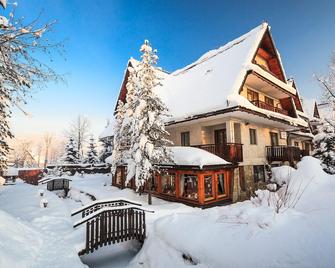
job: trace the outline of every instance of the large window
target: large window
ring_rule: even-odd
[[[260,182],[260,181],[265,182],[265,175],[264,166],[262,165],[256,165],[258,166],[253,166],[254,180],[255,183]]]
[[[218,196],[220,197],[226,195],[225,188],[225,178],[224,173],[221,173],[217,175],[217,182]]]
[[[250,144],[255,145],[257,144],[257,142],[256,129],[251,129],[250,127],[249,132],[250,140]]]
[[[190,144],[190,132],[182,132],[181,135],[181,145],[184,146],[189,146]]]
[[[194,199],[198,199],[198,179],[197,175],[193,174],[183,174],[181,177],[180,188],[181,186],[181,196],[185,198]]]
[[[162,184],[162,193],[172,195],[176,195],[176,189],[175,178],[176,178],[175,174],[164,174],[161,176]]]
[[[213,190],[213,179],[212,175],[205,175],[204,178],[204,183],[205,195],[205,199],[210,199],[214,197]]]

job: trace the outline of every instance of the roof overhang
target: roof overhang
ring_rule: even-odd
[[[277,99],[281,99],[289,97],[294,97],[294,95],[276,84],[261,75],[255,71],[250,71],[246,79],[245,84],[247,87],[251,87],[255,89],[257,89]]]
[[[167,127],[174,125],[181,124],[186,125],[184,124],[190,123],[206,121],[210,118],[213,119],[235,117],[246,122],[251,122],[273,127],[287,129],[299,129],[306,126],[299,125],[295,125],[290,122],[289,119],[285,119],[273,116],[266,113],[266,109],[264,113],[263,113],[250,109],[240,106],[237,106],[228,108],[207,113],[196,115],[192,117],[177,121],[171,121],[166,123]],[[249,116],[254,115],[256,116]]]

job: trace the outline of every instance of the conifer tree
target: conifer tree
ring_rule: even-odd
[[[79,162],[79,156],[77,146],[75,142],[73,137],[71,137],[70,136],[69,141],[66,145],[65,149],[64,162],[68,164],[78,164]]]
[[[314,149],[313,156],[321,160],[321,164],[325,172],[329,173],[330,174],[335,174],[335,133],[333,125],[328,122],[324,120],[323,119],[321,126],[319,126],[318,131],[313,140]]]
[[[87,157],[85,162],[89,163],[90,164],[95,164],[99,162],[98,153],[97,155],[96,145],[93,136],[92,136],[89,141],[89,144],[87,152]]]
[[[167,108],[160,98],[154,92],[155,87],[159,86],[159,79],[156,74],[155,66],[157,62],[158,58],[156,50],[153,50],[146,39],[144,43],[141,47],[142,59],[138,66],[133,70],[132,79],[133,89],[134,91],[128,103],[128,113],[126,110],[124,121],[129,124],[129,130],[130,137],[128,154],[124,157],[128,169],[127,180],[134,177],[137,188],[142,187],[146,181],[148,184],[149,192],[148,203],[151,204],[151,178],[155,171],[159,171],[158,168],[159,164],[171,161],[170,152],[167,146],[172,144],[166,137],[169,135],[165,128],[163,117],[168,115]]]

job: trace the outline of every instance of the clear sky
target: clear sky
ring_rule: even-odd
[[[321,91],[312,77],[313,73],[325,73],[330,57],[335,48],[335,0],[301,1],[249,1],[179,0],[160,1],[74,0],[18,0],[18,15],[22,15],[29,21],[38,16],[42,10],[42,21],[57,19],[58,23],[51,37],[56,40],[66,39],[66,60],[60,57],[56,58],[54,64],[56,71],[66,74],[67,84],[51,84],[45,89],[37,93],[25,108],[33,117],[27,117],[17,110],[14,114],[12,122],[15,133],[18,137],[37,135],[46,131],[61,134],[71,120],[79,114],[85,114],[91,121],[93,134],[98,135],[103,128],[107,118],[111,117],[127,60],[131,56],[138,58],[139,54],[138,50],[144,39],[149,39],[153,46],[158,49],[159,65],[170,72],[182,67],[195,60],[208,50],[218,47],[250,30],[265,20],[269,22],[272,28],[272,34],[283,61],[288,76],[294,76],[302,94],[309,98],[318,97]]]

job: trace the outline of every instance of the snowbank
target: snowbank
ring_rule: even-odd
[[[335,176],[331,176],[323,172],[318,160],[311,157],[305,157],[298,165],[297,170],[291,170],[291,180],[295,182],[292,189],[299,190],[304,189],[295,207],[289,207],[277,215],[273,207],[268,205],[267,198],[268,190],[259,191],[259,198],[261,202],[247,201],[224,207],[218,207],[202,211],[190,213],[177,213],[173,215],[164,217],[154,222],[153,227],[142,249],[129,265],[131,267],[189,267],[191,258],[193,263],[197,263],[197,267],[333,267],[333,250],[335,246],[335,209],[333,205],[335,201]],[[279,177],[284,178],[290,169],[285,167],[275,170]]]

